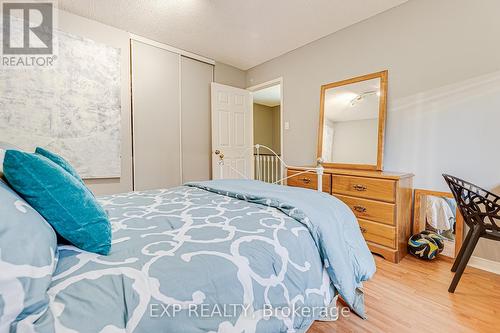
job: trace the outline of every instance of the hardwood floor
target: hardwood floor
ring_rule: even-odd
[[[335,322],[315,322],[307,333],[360,332],[416,332],[421,331],[442,333],[447,332],[463,333],[468,332],[500,332],[500,275],[487,272],[478,269],[467,267],[454,295],[447,291],[453,275],[450,271],[451,261],[439,258],[434,261],[423,261],[408,255],[397,265],[376,256],[377,272],[372,280],[365,283],[365,297],[368,320],[363,320],[351,313],[348,317],[341,317]]]

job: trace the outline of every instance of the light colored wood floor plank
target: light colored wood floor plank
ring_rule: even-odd
[[[468,267],[465,272],[454,294],[450,294],[447,290],[453,276],[450,270],[452,263],[448,260],[439,258],[433,261],[423,261],[408,255],[397,265],[376,256],[377,272],[372,280],[365,283],[366,306],[368,319],[363,320],[351,313],[349,317],[341,317],[335,322],[315,322],[307,333],[360,332],[412,332],[425,331],[442,333],[449,332],[500,332],[500,275],[495,274]]]

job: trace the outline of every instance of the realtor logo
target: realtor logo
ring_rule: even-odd
[[[53,33],[53,4],[49,2],[40,3],[32,2],[5,2],[2,4],[3,16],[3,54],[51,54],[53,49],[53,43],[52,39]],[[13,32],[14,25],[22,23],[21,33],[17,34]]]
[[[51,0],[39,1],[14,1],[2,1],[2,65],[11,67],[42,66],[51,66],[54,59],[54,4]]]

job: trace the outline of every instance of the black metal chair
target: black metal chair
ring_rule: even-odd
[[[452,294],[455,290],[471,256],[476,245],[481,237],[493,240],[500,241],[500,197],[471,183],[450,175],[444,174],[442,175],[450,188],[465,222],[469,228],[468,232],[452,267],[451,271],[456,273],[448,290]]]

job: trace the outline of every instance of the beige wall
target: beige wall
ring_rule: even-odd
[[[284,132],[284,155],[288,163],[294,165],[312,164],[316,156],[317,131],[319,114],[319,92],[322,84],[387,69],[389,74],[388,113],[384,164],[386,170],[415,172],[415,187],[447,190],[440,173],[449,172],[478,183],[490,189],[500,186],[500,155],[490,153],[498,150],[498,126],[500,118],[500,43],[496,43],[500,29],[500,0],[411,0],[405,4],[340,31],[251,69],[247,73],[247,86],[252,86],[278,77],[283,77],[284,101],[284,120],[290,123],[290,129]],[[482,240],[474,255],[500,262],[500,242],[490,242]]]
[[[279,106],[275,107],[270,107],[255,103],[253,105],[254,138],[254,144],[261,144],[273,149],[276,153],[280,154],[279,127],[280,126],[279,117],[280,113]],[[261,150],[261,153],[270,153],[268,150]]]
[[[222,84],[236,87],[241,88],[246,88],[246,72],[237,68],[218,62],[216,62],[214,72],[214,82]]]
[[[281,154],[281,133],[280,129],[281,125],[281,108],[278,104],[278,106],[272,107],[273,119],[273,148],[277,154]]]

